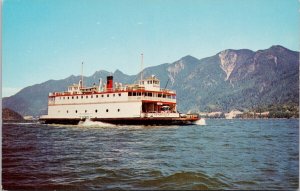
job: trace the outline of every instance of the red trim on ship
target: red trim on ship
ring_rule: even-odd
[[[69,105],[80,105],[95,104],[111,103],[115,103],[113,102],[91,102],[87,103],[74,103],[58,104],[48,104],[48,106],[54,106]],[[135,100],[130,102],[138,102],[142,101],[144,103],[155,103],[170,104],[176,104],[176,102],[170,102],[160,101],[144,100]],[[125,103],[125,102],[128,103],[128,101],[124,101],[120,103],[124,103],[123,102]]]
[[[176,102],[170,102],[160,101],[146,100],[142,100],[143,103],[156,103],[169,104],[176,104]]]

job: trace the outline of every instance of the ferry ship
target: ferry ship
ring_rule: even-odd
[[[48,124],[52,123],[59,124],[77,124],[81,121],[88,119],[92,121],[98,121],[111,124],[122,125],[186,125],[193,124],[199,119],[199,115],[195,114],[182,114],[177,111],[176,98],[176,92],[171,90],[160,88],[160,80],[155,76],[154,75],[140,80],[135,84],[124,85],[113,81],[113,76],[107,76],[107,80],[104,84],[100,78],[99,84],[91,87],[83,87],[83,78],[76,84],[69,86],[67,91],[61,92],[55,92],[49,93],[48,100],[48,115],[41,116],[39,119]]]

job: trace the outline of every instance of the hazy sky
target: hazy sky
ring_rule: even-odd
[[[84,61],[84,74],[88,76],[99,70],[114,72],[117,68],[127,74],[137,74],[140,69],[140,53],[144,53],[144,67],[167,63],[171,63],[187,55],[201,58],[214,55],[227,48],[236,49],[246,48],[254,50],[266,49],[273,45],[282,45],[293,50],[299,50],[299,35],[300,31],[299,12],[299,0],[293,0],[4,0],[2,8],[3,13],[2,18],[2,93],[4,97],[16,93],[19,89],[51,79],[63,79],[73,74],[79,76],[81,69],[81,62]]]

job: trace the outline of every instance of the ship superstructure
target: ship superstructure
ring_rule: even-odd
[[[181,124],[189,124],[199,119],[198,115],[182,115],[177,112],[176,99],[176,92],[171,90],[160,88],[160,80],[155,75],[140,80],[135,84],[124,85],[113,81],[113,76],[107,76],[107,80],[104,84],[100,78],[99,84],[91,87],[84,87],[81,79],[78,84],[69,85],[67,92],[57,92],[49,93],[48,100],[48,115],[42,116],[39,118],[47,123],[57,123],[78,124],[79,121],[87,119],[94,121],[99,121],[116,124],[133,124],[156,125]]]

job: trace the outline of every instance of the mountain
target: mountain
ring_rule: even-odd
[[[10,109],[6,108],[2,109],[2,119],[5,121],[23,121],[24,119],[21,115],[14,111]]]
[[[247,110],[256,107],[265,106],[275,104],[286,104],[299,105],[299,53],[277,45],[265,50],[259,50],[255,52],[247,49],[235,50],[230,49],[222,51],[213,56],[201,59],[188,55],[172,63],[167,63],[146,68],[143,72],[143,76],[156,75],[161,81],[162,88],[175,89],[177,93],[178,110],[183,112],[192,111],[229,111],[233,109]],[[79,82],[80,76],[73,76],[60,80],[51,80],[25,88],[13,96],[3,99],[3,107],[7,107],[19,112],[23,115],[39,115],[47,113],[47,96],[49,92],[60,91],[65,91],[68,85]],[[140,78],[140,73],[136,75],[127,75],[118,70],[113,73],[115,81],[125,84],[132,83]],[[111,73],[101,70],[88,77],[84,77],[84,83],[91,86],[94,83],[98,84],[100,78],[104,79]]]

